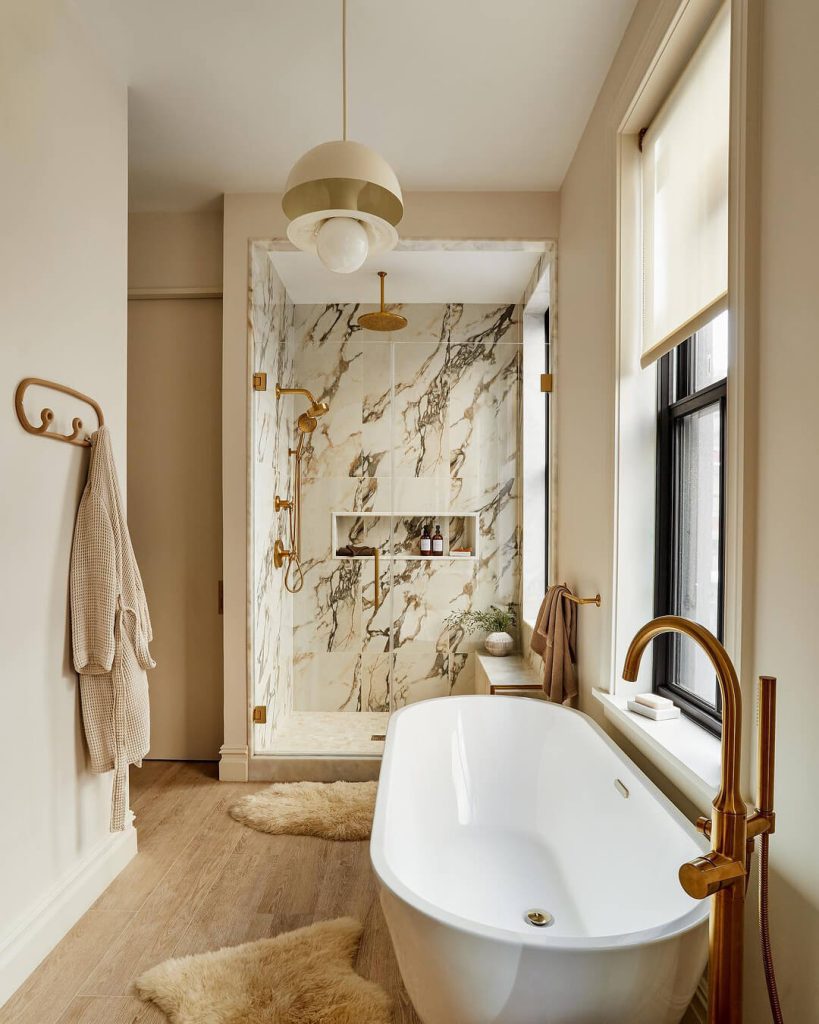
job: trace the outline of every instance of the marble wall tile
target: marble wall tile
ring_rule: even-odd
[[[483,642],[447,627],[444,620],[451,611],[517,601],[520,575],[518,480],[520,360],[519,310],[514,306],[425,305],[401,307],[409,327],[389,337],[357,328],[356,319],[367,307],[352,305],[298,306],[279,317],[276,298],[269,295],[259,306],[259,319],[267,318],[268,334],[288,337],[284,349],[291,362],[278,371],[331,405],[311,439],[304,465],[302,535],[305,589],[290,600],[290,637],[281,637],[282,649],[293,662],[290,706],[298,710],[380,710],[431,696],[472,691],[474,687],[474,652]],[[422,524],[447,523],[451,512],[454,542],[473,542],[462,516],[478,514],[478,559],[436,562],[401,556],[416,552]],[[385,556],[380,573],[381,606],[375,609],[372,560],[333,557],[330,513],[344,513],[337,543],[377,544]],[[280,403],[277,422],[260,420],[259,434],[271,437],[263,445],[292,443],[292,425],[302,405],[297,397],[284,414]],[[279,458],[278,481],[265,480],[264,492],[289,484],[292,466]],[[259,572],[275,590],[275,579],[259,560]],[[282,525],[268,518],[268,533],[273,539]]]
[[[293,676],[294,698],[297,711],[343,711],[354,712],[363,710],[361,703],[361,651],[326,652],[297,652],[293,659]]]

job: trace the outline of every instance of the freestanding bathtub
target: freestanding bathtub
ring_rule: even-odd
[[[675,1024],[683,1017],[706,963],[708,901],[695,902],[684,893],[677,878],[678,867],[707,848],[691,825],[586,715],[544,702],[511,697],[467,696],[424,701],[399,710],[389,722],[371,842],[372,863],[380,882],[382,904],[406,989],[424,1024]]]

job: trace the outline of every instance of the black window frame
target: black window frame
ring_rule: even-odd
[[[678,502],[677,435],[685,418],[718,403],[720,414],[720,470],[718,618],[717,638],[722,642],[724,629],[725,572],[726,431],[727,377],[695,391],[696,334],[692,336],[662,357],[658,364],[658,409],[657,432],[655,589],[655,615],[676,614],[674,593],[680,554],[678,539]],[[675,635],[665,634],[656,639],[654,646],[653,691],[673,700],[682,712],[713,733],[722,735],[722,714],[720,690],[716,687],[716,705],[710,704],[679,683],[678,654],[680,642],[689,642]]]

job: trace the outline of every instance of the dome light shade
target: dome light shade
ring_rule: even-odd
[[[349,217],[332,217],[321,224],[316,236],[316,246],[319,259],[331,271],[344,274],[351,273],[359,269],[367,258],[369,247],[368,233],[360,222]]]
[[[345,140],[322,144],[309,151],[294,166],[288,179],[281,207],[290,221],[287,232],[290,240],[298,249],[316,251],[319,232],[325,222],[333,218],[347,218],[359,222],[367,233],[369,253],[374,254],[393,249],[399,238],[395,227],[403,217],[403,200],[397,177],[390,166],[378,153],[361,143]]]

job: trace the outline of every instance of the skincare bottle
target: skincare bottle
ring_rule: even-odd
[[[433,556],[442,556],[444,543],[440,525],[436,524],[434,533],[432,537],[432,552]]]
[[[429,527],[425,525],[423,528],[420,543],[420,552],[422,556],[426,556],[430,555],[432,546],[432,541],[430,536]]]

